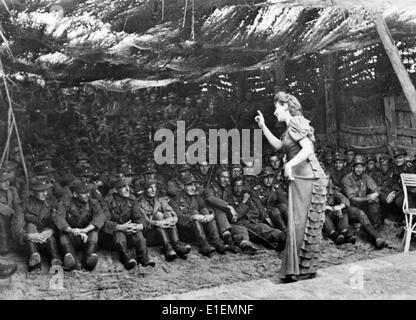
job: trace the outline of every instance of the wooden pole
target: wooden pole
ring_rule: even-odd
[[[401,84],[404,93],[409,103],[412,112],[416,117],[416,92],[415,88],[405,67],[402,62],[400,54],[398,50],[393,41],[391,34],[385,21],[381,14],[378,12],[372,12],[373,14],[374,22],[378,33],[383,45],[392,65]]]
[[[285,56],[278,56],[276,62],[274,63],[275,93],[276,93],[280,91],[286,91],[286,80],[285,63],[286,61]]]
[[[395,100],[394,96],[384,97],[384,102],[385,120],[386,124],[387,142],[387,146],[389,154],[391,154],[392,149],[395,145],[397,142],[397,134],[396,117],[396,113]]]
[[[325,107],[326,129],[327,141],[333,146],[338,146],[338,126],[336,105],[335,98],[334,89],[334,85],[336,70],[336,54],[330,54],[326,56],[325,63],[325,77],[324,81],[325,97]]]

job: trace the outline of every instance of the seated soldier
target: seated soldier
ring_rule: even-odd
[[[230,252],[237,253],[238,251],[235,243],[244,251],[251,253],[255,253],[257,249],[249,240],[248,230],[243,226],[236,224],[237,220],[238,214],[232,204],[232,191],[230,185],[230,177],[228,168],[224,167],[221,167],[217,170],[214,182],[209,185],[204,196],[207,204],[213,208],[218,228],[221,236],[224,241],[229,247]]]
[[[266,166],[261,173],[262,182],[252,188],[251,193],[254,202],[260,210],[264,210],[267,216],[267,219],[270,219],[271,226],[283,231],[287,231],[288,207],[288,199],[286,194],[278,183],[275,182],[275,173],[271,167]]]
[[[98,187],[100,183],[98,180],[94,181],[93,180],[94,174],[91,169],[90,165],[85,165],[81,166],[77,166],[76,169],[76,179],[74,179],[73,183],[75,184],[79,183],[83,183],[87,184],[90,191],[90,194],[92,198],[97,200],[101,202],[105,199],[104,198],[98,188]]]
[[[396,207],[402,208],[404,200],[404,196],[400,174],[404,173],[415,174],[416,172],[416,167],[410,160],[406,160],[407,152],[404,148],[393,149],[394,164],[393,167],[393,172],[398,179],[397,183],[401,189],[396,195],[395,200]],[[416,188],[407,188],[408,194],[409,207],[413,208],[416,207]],[[403,217],[404,220],[404,214]]]
[[[31,194],[28,199],[23,202],[22,209],[20,213],[22,219],[18,233],[19,242],[26,247],[30,255],[29,262],[29,271],[40,269],[41,265],[41,259],[40,250],[44,250],[48,257],[51,258],[51,265],[57,265],[62,266],[62,261],[60,255],[55,231],[55,227],[52,216],[53,211],[56,207],[56,199],[48,195],[53,186],[49,181],[48,177],[42,176],[36,176],[30,179],[30,186]]]
[[[330,176],[329,181],[327,188],[327,204],[325,212],[325,221],[323,230],[336,245],[339,245],[345,243],[350,243],[354,244],[356,242],[356,238],[353,233],[351,229],[349,229],[348,210],[349,205],[350,207],[350,201],[339,191],[333,188],[331,177]]]
[[[401,205],[400,201],[398,202],[395,201],[397,197],[401,195],[401,188],[399,183],[400,179],[391,169],[390,162],[391,164],[391,158],[388,156],[382,156],[380,159],[380,169],[375,176],[375,180],[377,184],[380,188],[380,201],[384,214],[389,213],[393,213],[394,217],[399,220],[403,220],[403,214]]]
[[[350,221],[360,222],[363,229],[369,235],[371,240],[375,245],[378,250],[386,246],[385,240],[381,238],[380,234],[376,230],[373,225],[379,225],[381,222],[381,210],[379,202],[379,188],[375,182],[371,177],[364,173],[366,163],[364,157],[360,155],[356,155],[353,162],[353,171],[345,176],[342,181],[343,191],[349,200],[351,204],[348,209],[348,217]]]
[[[109,211],[109,216],[102,229],[104,233],[112,237],[113,242],[120,256],[120,260],[127,270],[135,268],[138,262],[143,266],[154,266],[155,262],[149,259],[147,244],[143,234],[148,227],[148,223],[144,214],[140,209],[138,201],[130,192],[129,180],[123,177],[119,177],[114,186],[117,192],[109,195],[105,198]],[[137,261],[129,254],[128,244],[132,244],[136,252]]]
[[[344,150],[345,162],[344,166],[346,174],[351,173],[353,169],[353,166],[354,158],[356,154],[354,148],[350,147]]]
[[[167,194],[171,197],[175,197],[178,193],[179,195],[184,187],[182,179],[186,175],[191,173],[190,170],[191,168],[189,164],[178,164],[177,167],[177,175],[170,180],[168,182]]]
[[[52,191],[51,189],[52,194],[56,199],[60,199],[61,198],[65,195],[65,191],[62,186],[58,183],[56,178],[55,175],[55,169],[49,165],[50,164],[46,161],[47,162],[39,162],[34,165],[34,174],[38,176],[47,176],[52,184],[53,184]]]
[[[376,180],[376,175],[377,175],[379,171],[377,167],[376,166],[377,160],[375,156],[373,155],[368,155],[366,159],[366,168],[365,173],[367,174],[375,180]]]
[[[0,255],[6,254],[10,251],[11,247],[10,239],[12,234],[16,237],[18,232],[16,232],[19,228],[19,217],[18,213],[21,208],[21,202],[17,191],[14,187],[10,185],[10,176],[7,170],[1,167],[0,172]]]
[[[347,172],[344,166],[345,161],[344,156],[340,153],[336,152],[333,156],[333,165],[329,170],[329,174],[331,178],[332,182],[332,186],[334,190],[341,192],[342,188],[342,184],[341,183],[342,179],[347,173]]]
[[[142,182],[143,195],[138,200],[140,209],[145,215],[150,226],[150,230],[147,234],[147,239],[151,241],[155,236],[159,236],[163,244],[163,250],[167,261],[172,261],[178,257],[178,255],[182,258],[186,258],[188,253],[191,251],[191,246],[180,241],[176,225],[178,218],[172,207],[168,203],[170,198],[157,196],[157,182],[154,180],[146,180]]]
[[[243,177],[244,183],[246,190],[251,190],[254,186],[258,184],[258,177],[252,173],[254,166],[254,161],[243,161]]]
[[[222,255],[228,248],[223,242],[219,235],[219,232],[216,223],[214,214],[211,214],[208,209],[205,202],[197,192],[197,181],[193,175],[189,174],[183,178],[184,188],[181,194],[179,194],[169,203],[175,211],[178,217],[178,224],[179,233],[185,235],[191,233],[193,233],[195,239],[197,240],[199,249],[201,254],[208,256],[215,250]]]
[[[248,231],[249,237],[252,240],[262,240],[265,245],[279,251],[284,249],[286,238],[286,233],[269,225],[267,217],[264,211],[259,210],[259,209],[251,198],[250,194],[244,190],[244,185],[243,178],[239,177],[233,181],[233,190],[231,198],[232,203],[236,210],[237,214],[237,224],[246,227]]]
[[[84,182],[77,182],[72,187],[73,196],[69,203],[62,201],[58,204],[58,208],[53,215],[54,222],[60,233],[60,241],[64,257],[64,267],[69,269],[79,268],[79,264],[77,258],[75,250],[82,248],[83,252],[84,265],[87,270],[92,271],[95,267],[98,261],[97,249],[98,239],[98,232],[103,227],[107,217],[106,212],[98,201],[91,198],[90,189],[89,185]]]
[[[201,196],[204,192],[206,187],[210,184],[214,170],[214,166],[210,166],[208,162],[206,161],[205,161],[199,164],[198,165],[198,170],[194,173],[195,179],[196,177],[197,183],[198,192]]]

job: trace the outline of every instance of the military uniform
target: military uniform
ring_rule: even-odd
[[[234,223],[230,225],[231,216],[228,207],[232,202],[232,192],[230,187],[222,188],[215,182],[210,184],[206,190],[205,196],[205,200],[208,205],[213,208],[218,228],[224,242],[230,246],[231,250],[235,252],[234,247],[234,240],[241,248],[241,244],[246,244],[249,240],[249,235],[246,227]]]
[[[223,255],[227,248],[221,240],[215,219],[207,223],[203,223],[192,218],[193,215],[201,215],[208,216],[210,213],[205,202],[200,195],[188,195],[184,190],[174,198],[170,203],[170,204],[175,211],[178,217],[178,226],[180,233],[184,236],[191,231],[198,243],[199,249],[202,254],[208,255],[215,250]],[[196,183],[197,180],[191,175],[185,177],[184,184]]]
[[[262,183],[257,185],[252,188],[251,193],[253,200],[256,203],[260,210],[264,209],[271,221],[273,226],[281,230],[285,231],[287,227],[288,211],[288,200],[287,195],[284,191],[279,184],[275,183],[270,187],[268,187]],[[263,178],[270,174],[274,174],[270,167],[266,167],[261,174]]]
[[[51,265],[62,265],[62,261],[59,252],[56,236],[56,230],[52,215],[57,204],[55,199],[50,197],[43,201],[39,200],[32,194],[27,200],[23,202],[21,213],[22,222],[18,231],[20,243],[28,249],[30,255],[29,266],[31,270],[40,268],[41,260],[39,249],[44,249],[51,258]],[[48,190],[53,186],[43,177],[33,177],[30,181],[30,189],[34,192]],[[40,244],[32,242],[28,239],[28,235],[35,233],[41,233],[46,230],[53,230],[54,232],[45,243]]]
[[[146,189],[152,185],[158,183],[154,180],[147,180],[142,183],[142,186],[144,193],[138,200],[140,210],[143,212],[151,228],[147,234],[147,239],[154,242],[155,236],[159,236],[163,245],[165,256],[168,261],[176,259],[178,255],[183,258],[186,258],[187,254],[191,251],[191,247],[182,243],[180,240],[176,226],[178,218],[173,208],[169,204],[170,199],[166,197],[151,197],[146,194]],[[168,219],[172,221],[171,227],[163,228],[157,226],[157,223]]]
[[[404,193],[402,188],[402,184],[400,175],[403,173],[414,174],[416,173],[416,166],[410,161],[406,160],[401,166],[393,165],[393,173],[397,179],[396,185],[400,185],[400,190],[397,194],[395,198],[395,204],[397,208],[402,208],[404,200]],[[416,207],[416,188],[408,188],[408,199],[410,207]],[[394,158],[401,156],[402,155],[406,157],[407,153],[405,149],[400,148],[393,150],[393,154]]]
[[[123,197],[118,194],[110,194],[105,200],[108,206],[109,216],[103,227],[102,232],[112,237],[113,242],[120,256],[121,263],[123,263],[127,270],[134,268],[138,262],[144,266],[150,265],[154,266],[155,263],[149,259],[146,240],[143,234],[148,230],[149,224],[144,214],[140,209],[137,199],[132,194],[128,197]],[[143,224],[143,230],[132,234],[117,230],[117,225],[124,224],[129,221],[136,224]],[[116,189],[126,186],[127,182],[125,178],[120,178],[115,184]],[[135,248],[137,261],[129,255],[128,244],[130,244]]]
[[[342,181],[343,192],[351,203],[351,204],[348,208],[348,217],[350,221],[360,222],[364,230],[370,235],[371,239],[376,245],[377,248],[381,248],[385,246],[385,241],[380,236],[378,232],[374,229],[373,225],[379,225],[381,222],[381,208],[378,199],[370,204],[366,198],[369,192],[374,193],[380,190],[376,183],[371,177],[364,173],[363,173],[361,177],[356,176],[354,172],[351,172],[344,177]],[[354,166],[359,165],[365,166],[365,161],[363,157],[359,155],[356,155],[354,161]]]
[[[98,236],[99,230],[103,227],[107,219],[107,216],[99,201],[89,198],[87,202],[83,202],[79,199],[74,197],[68,203],[61,201],[58,205],[57,211],[53,215],[53,219],[56,226],[60,232],[60,240],[63,252],[65,254],[64,261],[64,266],[69,269],[76,267],[77,265],[75,250],[79,248],[84,248],[84,256],[85,266],[87,270],[91,270],[95,268],[98,260],[97,252]],[[86,243],[83,243],[80,237],[73,234],[69,231],[74,228],[82,229],[90,226],[95,227],[87,233],[88,239]],[[89,186],[84,183],[80,182],[73,186],[73,191],[80,194],[89,192]]]
[[[9,251],[11,246],[10,241],[11,235],[18,238],[19,222],[18,220],[19,216],[17,213],[21,208],[21,202],[17,190],[13,186],[9,186],[7,190],[0,190],[0,254],[5,254]],[[4,182],[9,181],[10,177],[9,173],[4,169],[0,169],[0,182]]]
[[[172,197],[174,197],[178,194],[180,194],[184,187],[184,184],[182,179],[180,175],[182,172],[182,174],[190,171],[191,167],[187,164],[182,164],[184,165],[178,165],[178,175],[170,180],[168,182],[167,194]]]

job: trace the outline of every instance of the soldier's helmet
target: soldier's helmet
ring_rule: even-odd
[[[131,165],[127,163],[124,163],[119,167],[117,171],[125,176],[131,176],[136,175],[136,174],[133,169]]]
[[[337,152],[335,152],[333,156],[333,160],[334,162],[337,161],[344,161],[345,158],[344,157],[341,153]]]
[[[264,178],[275,174],[274,170],[269,166],[268,166],[264,167],[264,168],[261,173],[261,177]]]
[[[73,192],[75,192],[79,194],[83,194],[87,193],[91,191],[91,187],[88,183],[80,181],[77,181],[73,183],[70,188]]]
[[[396,148],[392,150],[393,156],[395,158],[399,157],[400,156],[406,156],[407,154],[407,153],[406,149],[402,148]]]
[[[36,177],[32,177],[29,182],[30,188],[33,191],[44,191],[49,189],[53,186],[48,178],[49,177],[43,176],[34,176]]]
[[[89,178],[95,175],[94,174],[92,171],[90,166],[88,165],[79,165],[81,166],[76,166],[76,176],[78,177],[82,177]]]
[[[373,154],[369,155],[368,155],[366,159],[366,161],[367,163],[373,161],[373,162],[377,162],[377,160],[375,156],[376,155],[371,155]]]
[[[366,163],[365,159],[363,155],[358,154],[354,157],[353,166],[359,165],[357,164],[361,164],[365,166],[366,164]]]
[[[144,164],[143,170],[143,174],[148,174],[157,173],[157,171],[153,163],[149,162],[148,162]]]
[[[6,168],[1,168],[0,171],[0,182],[5,182],[10,180],[11,176],[9,172],[8,172]]]

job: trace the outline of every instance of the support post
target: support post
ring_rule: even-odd
[[[325,100],[325,106],[326,128],[327,141],[331,146],[338,147],[338,125],[336,105],[335,96],[334,89],[335,91],[335,83],[336,65],[337,57],[335,53],[331,53],[333,54],[328,54],[325,58],[325,76],[324,80]]]
[[[385,118],[387,138],[387,146],[389,154],[391,154],[392,150],[392,149],[397,142],[397,130],[396,119],[395,104],[395,100],[394,96],[384,97],[384,106]]]
[[[279,92],[280,91],[286,91],[286,73],[285,69],[286,57],[277,53],[276,52],[277,58],[277,59],[274,65],[274,69],[275,89],[275,93]]]
[[[404,66],[399,52],[393,41],[391,34],[385,21],[381,14],[378,12],[373,12],[374,22],[378,33],[382,43],[398,78],[402,87],[404,93],[409,103],[412,112],[416,117],[416,92],[415,88],[405,67]]]

